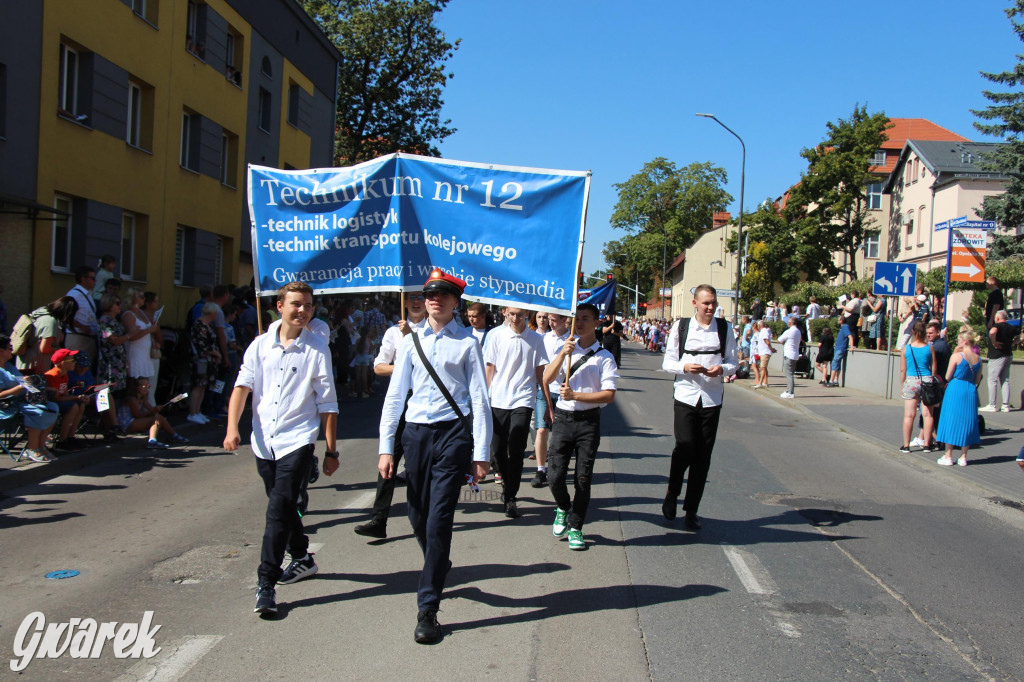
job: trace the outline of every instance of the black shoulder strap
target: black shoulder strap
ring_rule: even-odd
[[[685,345],[688,333],[690,318],[680,318],[678,334],[679,336],[679,356],[681,359],[685,351]],[[727,326],[722,318],[713,318],[715,322],[717,334],[720,342],[719,352],[718,354],[724,357],[726,342],[727,330]]]
[[[690,319],[691,318],[685,317],[679,319],[679,326],[678,330],[679,342],[679,358],[681,359],[685,352],[685,346],[688,334]]]
[[[471,433],[471,429],[467,422],[466,418],[448,390],[423,352],[418,334],[412,333],[413,342],[420,360],[423,365],[445,398],[456,414],[459,420],[467,432]]]
[[[596,350],[590,350],[585,354],[570,367],[566,379],[566,381],[593,356],[596,354]],[[603,349],[599,344],[598,350]]]

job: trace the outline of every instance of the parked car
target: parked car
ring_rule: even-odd
[[[1022,312],[1024,308],[1010,308],[1006,309],[1007,317],[1007,323],[1013,326],[1020,328],[1022,323]]]

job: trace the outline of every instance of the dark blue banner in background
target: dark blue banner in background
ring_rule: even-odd
[[[614,280],[610,280],[605,284],[595,288],[589,289],[581,289],[577,294],[578,304],[589,303],[593,304],[597,306],[601,314],[610,318],[614,317],[615,311],[614,307],[615,303],[616,284]]]
[[[582,251],[590,172],[548,170],[462,162],[396,153],[349,168],[283,170],[250,165],[248,184],[257,293],[272,293],[289,281],[305,281],[318,293],[357,291],[413,291],[422,286],[432,268],[439,267],[467,281],[465,298],[496,304],[512,304],[566,315],[575,310],[577,265]]]

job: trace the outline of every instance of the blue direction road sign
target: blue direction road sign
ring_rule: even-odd
[[[909,296],[915,292],[917,264],[912,264],[893,262],[877,262],[875,266],[873,291],[874,295],[897,296]]]

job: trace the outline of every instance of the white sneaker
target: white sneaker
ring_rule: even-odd
[[[201,414],[193,414],[195,415],[189,414],[186,419],[190,422],[202,425],[206,423]]]
[[[984,412],[993,413],[998,411],[995,405],[987,405],[979,408],[979,412]]]
[[[1003,405],[1002,405],[999,411],[1002,412],[1006,413],[1010,412],[1012,408],[1011,407],[1010,405],[1005,404]]]
[[[785,391],[780,394],[780,398],[787,399],[793,399],[795,398],[795,394],[790,393],[787,391]]]
[[[919,437],[915,437],[910,443],[910,447],[925,447],[925,442],[921,439]]]

